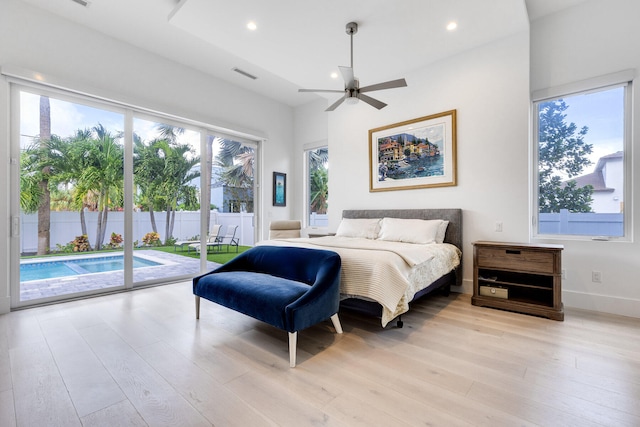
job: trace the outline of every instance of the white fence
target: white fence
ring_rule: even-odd
[[[540,213],[539,218],[539,234],[546,234],[578,235],[595,236],[624,236],[623,213],[572,213],[565,209],[561,209],[560,213]]]
[[[55,250],[57,244],[64,246],[82,234],[79,212],[51,212],[50,243],[50,249]],[[220,213],[216,211],[211,211],[211,224],[221,224],[225,234],[226,226],[233,225],[239,226],[235,236],[239,238],[240,245],[252,246],[254,242],[254,213]],[[179,240],[190,239],[200,234],[200,211],[177,211],[175,219],[173,233],[173,237]],[[37,251],[37,241],[38,227],[37,214],[21,214],[20,253],[29,253]],[[147,233],[153,231],[151,226],[149,212],[133,212],[133,240],[142,245],[142,237]],[[124,212],[109,212],[104,244],[108,244],[112,231],[124,237]],[[86,212],[85,215],[89,240],[92,246],[95,245],[95,238],[97,222],[97,212]],[[165,238],[166,211],[155,212],[156,226],[162,242]]]
[[[328,225],[328,215],[326,214],[318,214],[314,212],[309,215],[309,226],[312,227],[327,227]]]

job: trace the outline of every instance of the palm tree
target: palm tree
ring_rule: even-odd
[[[163,179],[160,184],[166,208],[165,239],[165,245],[172,236],[175,219],[175,213],[179,199],[185,195],[190,193],[193,188],[189,183],[200,176],[200,172],[193,169],[200,164],[199,156],[193,156],[194,150],[187,144],[169,143],[163,140],[157,141],[157,146],[164,151],[164,157],[165,165],[163,175]]]
[[[215,164],[222,169],[218,176],[220,180],[231,192],[236,200],[244,202],[250,207],[250,201],[247,197],[248,190],[253,189],[253,176],[255,156],[255,152],[253,148],[242,145],[240,142],[224,139],[220,140],[220,150],[216,158]]]
[[[310,195],[309,206],[312,212],[320,214],[326,214],[328,205],[328,148],[324,147],[316,150],[309,151],[309,171]]]
[[[154,214],[154,208],[166,209],[165,244],[172,236],[176,211],[179,201],[188,198],[193,204],[193,197],[196,191],[194,186],[188,184],[201,175],[195,168],[200,162],[199,156],[194,156],[194,150],[187,144],[181,144],[165,139],[156,139],[146,143],[139,138],[134,138],[134,170],[137,184],[141,193],[139,198],[149,209],[153,231],[157,232]]]
[[[312,171],[310,177],[310,207],[311,211],[320,214],[326,214],[328,205],[328,173],[327,169],[323,167],[319,167]]]
[[[39,182],[40,192],[40,202],[38,206],[38,245],[37,254],[42,255],[48,253],[50,246],[50,193],[48,179],[51,170],[45,165],[41,172],[41,181]],[[39,137],[40,141],[45,142],[51,138],[51,126],[50,103],[48,96],[40,96],[40,132]],[[45,161],[46,155],[44,150],[39,151]]]
[[[158,232],[154,212],[156,208],[161,209],[162,203],[158,196],[162,194],[159,187],[164,169],[164,154],[157,146],[154,140],[149,143],[145,143],[138,135],[134,134],[134,170],[135,182],[139,190],[138,199],[138,203],[148,209],[153,233]]]
[[[90,172],[86,176],[87,182],[91,184],[87,188],[93,187],[98,193],[98,215],[95,250],[100,250],[105,237],[109,208],[113,202],[122,207],[124,173],[123,164],[123,147],[117,142],[118,136],[113,135],[100,124],[92,129],[97,138],[93,140],[94,144],[88,156],[93,160]]]

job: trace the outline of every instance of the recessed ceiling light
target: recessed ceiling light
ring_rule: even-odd
[[[254,31],[257,29],[257,26],[255,22],[254,21],[250,21],[249,23],[248,21],[247,27],[249,30]]]
[[[336,72],[332,72],[330,75],[331,78],[333,79],[337,79],[338,77],[338,73]]]
[[[454,21],[452,21],[448,23],[446,27],[447,30],[452,31],[456,29],[457,27],[457,23]]]

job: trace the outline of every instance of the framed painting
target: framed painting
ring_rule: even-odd
[[[369,130],[370,192],[450,186],[456,186],[456,110],[444,112]]]
[[[273,172],[273,206],[286,206],[286,174],[278,172]]]

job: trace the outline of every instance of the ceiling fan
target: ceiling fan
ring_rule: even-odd
[[[354,103],[361,100],[378,109],[384,108],[387,104],[363,94],[366,92],[402,87],[406,87],[407,84],[404,78],[371,85],[360,88],[358,80],[354,77],[353,66],[353,35],[357,33],[358,27],[357,22],[351,22],[346,25],[346,33],[350,36],[351,46],[351,67],[339,66],[339,68],[345,83],[345,90],[303,89],[299,89],[299,92],[314,92],[337,93],[345,93],[342,97],[324,111],[332,111],[345,101]]]

